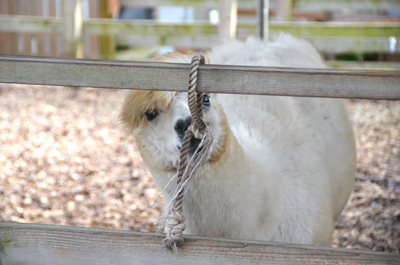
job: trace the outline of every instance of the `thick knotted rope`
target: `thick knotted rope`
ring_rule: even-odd
[[[185,190],[187,187],[189,181],[197,168],[204,160],[208,151],[211,146],[213,139],[211,134],[203,120],[203,93],[196,93],[197,78],[198,68],[199,64],[204,63],[204,55],[197,53],[193,56],[190,71],[188,94],[188,103],[193,119],[191,124],[186,131],[184,137],[180,153],[180,165],[177,180],[177,187],[172,200],[166,208],[164,213],[165,217],[164,223],[161,228],[162,231],[166,226],[168,230],[166,237],[162,242],[162,245],[177,252],[177,247],[182,245],[184,241],[182,235],[185,228],[185,218],[182,213],[182,205],[185,199]],[[188,152],[193,134],[198,139],[202,139],[200,143],[197,147],[189,161],[188,160]]]
[[[205,60],[204,56],[200,53],[196,53],[192,59],[189,78],[188,99],[188,103],[193,119],[195,122],[194,127],[196,128],[194,131],[196,138],[200,139],[201,138],[196,129],[198,129],[201,135],[206,131],[206,125],[202,119],[203,115],[203,93],[197,93],[197,97],[196,94],[197,80],[198,68],[200,64],[204,64]]]

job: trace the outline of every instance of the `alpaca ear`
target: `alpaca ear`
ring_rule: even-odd
[[[138,112],[137,104],[134,91],[128,91],[127,95],[126,95],[124,103],[119,116],[119,120],[123,125],[130,133],[137,129],[141,123],[144,116],[139,110]]]

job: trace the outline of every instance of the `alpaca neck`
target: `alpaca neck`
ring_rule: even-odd
[[[218,155],[203,164],[191,181],[188,188],[186,201],[183,206],[183,213],[186,218],[187,234],[200,234],[206,236],[234,238],[239,236],[239,232],[243,226],[243,220],[237,217],[244,216],[240,211],[250,203],[249,198],[252,188],[250,164],[248,158],[244,149],[238,142],[229,127],[225,127],[224,132],[225,138]],[[214,224],[227,224],[217,228]],[[241,237],[248,237],[241,233]],[[252,238],[249,234],[248,238]]]

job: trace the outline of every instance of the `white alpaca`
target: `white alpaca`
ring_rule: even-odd
[[[204,102],[204,118],[212,130],[214,141],[205,161],[190,182],[183,207],[187,234],[215,237],[247,239],[329,246],[332,240],[333,226],[345,205],[352,189],[355,173],[355,143],[352,129],[342,100],[315,98],[212,94],[206,96]],[[159,187],[163,188],[177,172],[179,161],[179,151],[184,130],[190,122],[190,114],[187,103],[187,93],[145,91],[129,91],[119,118],[133,132],[143,159],[147,165]],[[207,57],[210,63],[222,64],[291,67],[324,68],[319,55],[308,42],[283,34],[269,43],[251,39],[245,43],[235,41],[216,48]],[[160,61],[190,63],[191,56],[170,54]],[[176,186],[176,180],[166,189],[165,198],[167,203],[171,200]],[[192,152],[198,142],[193,141]]]

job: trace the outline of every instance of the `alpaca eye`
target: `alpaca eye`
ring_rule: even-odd
[[[149,121],[150,121],[157,117],[159,113],[157,112],[159,111],[153,110],[149,110],[151,111],[147,111],[145,114],[148,120]]]
[[[206,106],[210,106],[210,99],[208,95],[204,95],[203,98],[203,105]]]

